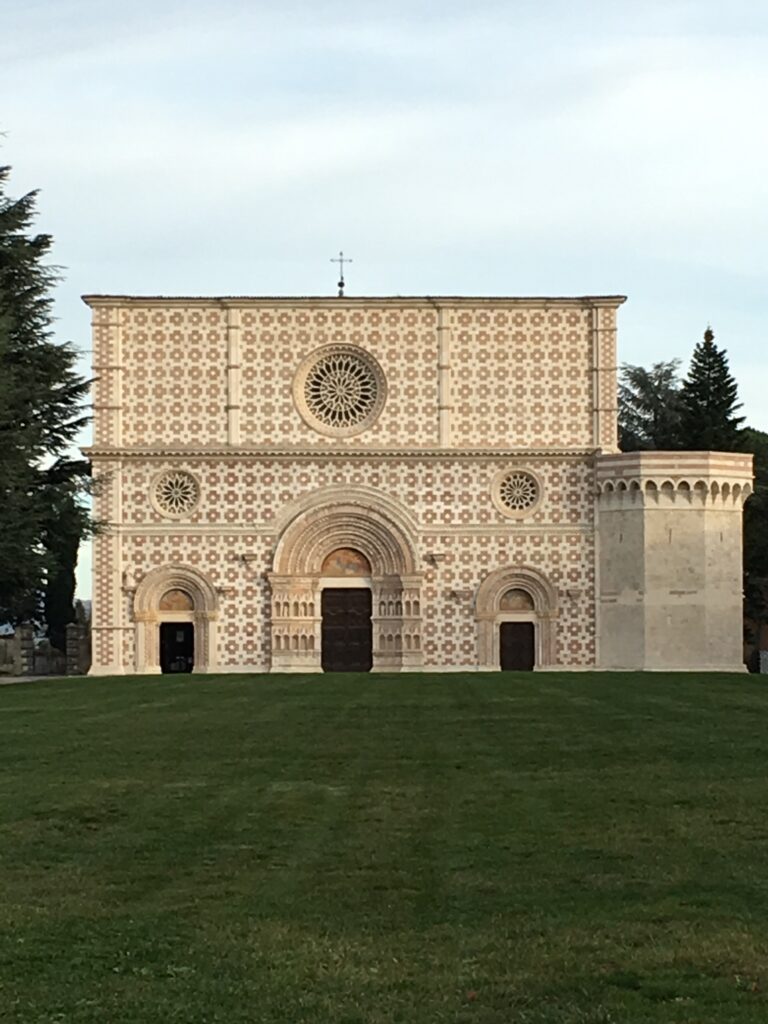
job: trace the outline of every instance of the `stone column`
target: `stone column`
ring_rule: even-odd
[[[141,674],[161,674],[159,655],[159,622],[155,612],[136,612],[134,616],[136,624],[136,673]]]

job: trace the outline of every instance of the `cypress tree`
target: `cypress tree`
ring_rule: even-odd
[[[686,450],[709,450],[734,451],[740,447],[741,427],[744,418],[733,415],[742,406],[737,400],[737,384],[730,373],[726,353],[715,345],[713,332],[709,326],[704,333],[703,341],[698,343],[694,350],[688,374],[683,383],[680,394],[681,408],[679,447]]]
[[[46,577],[43,602],[43,615],[51,645],[62,651],[66,650],[66,625],[76,619],[74,594],[76,582],[75,573],[81,540],[89,531],[89,522],[87,513],[77,500],[70,487],[53,487],[50,495],[48,520],[44,526],[43,541],[46,553]]]
[[[39,621],[47,582],[57,562],[45,542],[50,541],[57,508],[68,494],[78,510],[82,536],[88,529],[88,516],[77,498],[87,478],[87,463],[66,459],[66,453],[87,420],[83,407],[89,384],[76,373],[76,353],[70,345],[56,344],[52,338],[52,288],[58,278],[58,270],[46,263],[52,240],[49,235],[31,232],[36,210],[36,191],[15,199],[6,194],[8,167],[0,167],[0,622]]]

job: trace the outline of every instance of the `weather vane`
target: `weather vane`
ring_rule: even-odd
[[[338,297],[343,297],[345,284],[344,275],[344,264],[353,262],[352,258],[344,258],[343,251],[339,251],[339,256],[335,258],[331,258],[330,262],[337,262],[340,266],[340,271],[338,285]]]

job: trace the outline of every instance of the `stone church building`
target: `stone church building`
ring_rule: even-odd
[[[93,315],[96,434],[88,453],[100,484],[95,515],[107,525],[94,542],[93,673],[401,671],[656,669],[736,670],[742,666],[741,511],[752,485],[751,456],[717,453],[617,453],[616,316],[624,297],[534,298],[154,298],[85,296]]]

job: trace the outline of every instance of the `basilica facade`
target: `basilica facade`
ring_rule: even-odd
[[[93,673],[403,671],[646,669],[737,669],[741,667],[741,509],[752,488],[751,456],[717,453],[618,453],[616,319],[623,297],[533,298],[181,298],[86,295],[92,313],[95,385],[93,446],[87,450],[98,482],[96,517],[106,525],[94,541]]]

